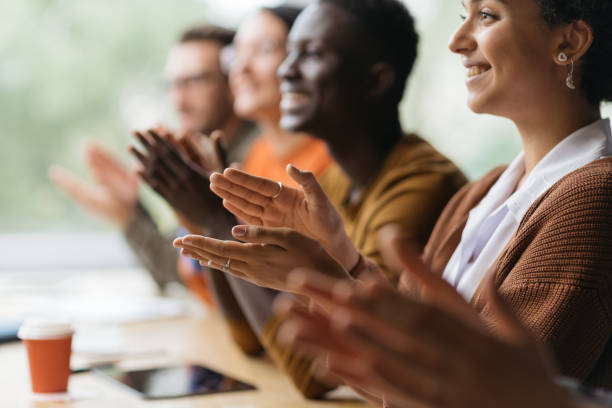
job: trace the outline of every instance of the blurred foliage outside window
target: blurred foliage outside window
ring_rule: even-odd
[[[103,226],[81,211],[76,211],[74,205],[56,191],[46,179],[46,168],[52,163],[59,163],[85,176],[83,157],[84,142],[88,139],[96,139],[128,160],[126,150],[130,130],[157,120],[166,121],[168,111],[161,74],[168,50],[184,27],[204,21],[207,11],[202,2],[165,0],[152,2],[143,0],[70,1],[66,0],[1,1],[0,14],[4,17],[0,29],[0,129],[2,136],[2,156],[0,170],[0,231],[86,230]]]

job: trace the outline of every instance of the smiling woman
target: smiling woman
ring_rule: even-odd
[[[612,234],[607,226],[612,225],[612,215],[607,208],[612,196],[612,159],[612,133],[609,120],[601,120],[600,104],[612,98],[610,59],[603,61],[600,56],[612,48],[612,33],[605,22],[612,18],[612,9],[608,1],[578,2],[531,0],[500,1],[465,1],[467,16],[449,43],[450,50],[459,55],[467,69],[468,106],[476,112],[493,114],[511,119],[519,130],[524,150],[508,168],[495,170],[457,195],[445,210],[425,251],[425,259],[434,272],[440,274],[487,316],[486,302],[482,297],[481,284],[487,272],[494,273],[500,291],[531,330],[553,347],[564,373],[598,385],[611,386],[612,376],[608,370],[611,356],[609,339],[612,327],[608,315],[612,306],[610,288],[612,263],[606,254],[612,242]],[[594,78],[601,83],[594,87]]]
[[[478,113],[489,113],[514,119],[518,119],[529,113],[533,106],[544,107],[543,99],[564,91],[558,85],[557,74],[559,67],[551,57],[555,53],[552,47],[551,39],[552,29],[543,21],[533,25],[534,18],[542,12],[534,1],[526,1],[520,0],[521,7],[509,7],[506,3],[498,1],[469,2],[467,10],[471,13],[450,43],[451,51],[462,53],[463,63],[467,69],[468,104],[472,110]],[[539,100],[532,100],[539,95]]]

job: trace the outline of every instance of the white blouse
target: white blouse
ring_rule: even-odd
[[[523,217],[532,204],[553,185],[566,175],[594,161],[611,155],[612,147],[612,132],[609,119],[602,119],[573,133],[558,144],[537,164],[520,188],[514,191],[525,170],[523,151],[508,167],[478,205],[471,210],[460,242],[444,270],[443,278],[453,285],[466,300],[470,301],[481,282],[516,231]]]

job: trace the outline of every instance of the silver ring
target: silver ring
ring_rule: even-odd
[[[277,183],[279,187],[279,188],[278,192],[275,195],[270,198],[272,199],[276,199],[282,193],[283,187],[283,185],[280,181],[278,182]]]
[[[228,273],[230,270],[231,258],[228,258],[228,259],[224,267],[223,266],[223,271],[224,273]]]

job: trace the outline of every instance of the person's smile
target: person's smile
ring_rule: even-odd
[[[490,64],[483,62],[479,62],[467,60],[464,60],[464,65],[466,69],[466,85],[471,86],[485,78],[489,76],[492,71],[492,67]]]
[[[311,95],[305,91],[297,90],[287,90],[282,92],[282,99],[280,105],[281,111],[289,113],[298,110],[305,108],[309,103],[311,99]]]

